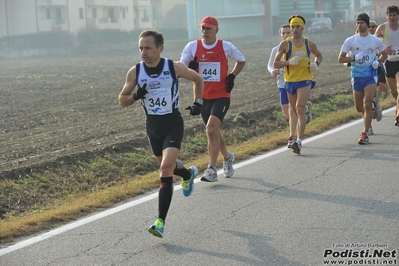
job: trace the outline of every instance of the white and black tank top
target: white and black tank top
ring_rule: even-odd
[[[143,61],[136,65],[136,80],[140,87],[143,87],[146,83],[146,90],[149,92],[145,95],[145,99],[141,99],[141,104],[146,115],[163,115],[170,114],[178,110],[179,104],[179,98],[178,81],[176,78],[175,71],[173,65],[173,61],[163,57],[155,68],[148,68]]]

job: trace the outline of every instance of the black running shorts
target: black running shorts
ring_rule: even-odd
[[[378,83],[386,83],[385,73],[385,69],[383,67],[379,67],[378,70]]]
[[[216,99],[208,100],[204,99],[203,101],[203,105],[201,109],[201,116],[205,125],[206,125],[208,121],[210,116],[213,115],[219,118],[221,122],[222,122],[229,108],[230,104],[230,98],[220,98]]]
[[[390,61],[386,60],[385,63],[386,77],[391,78],[395,78],[395,76],[399,71],[399,61]]]
[[[179,111],[172,114],[158,116],[156,115],[147,115],[146,126],[147,137],[154,155],[157,156],[162,156],[162,151],[169,147],[174,147],[180,150],[184,132],[184,124],[183,119]]]

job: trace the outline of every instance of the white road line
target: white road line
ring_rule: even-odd
[[[107,210],[94,215],[68,224],[55,229],[43,234],[28,239],[7,247],[0,250],[0,256],[2,256],[12,252],[26,247],[57,235],[79,227],[92,222],[116,213],[154,199],[158,197],[158,192],[157,192],[147,196],[134,200],[113,208]],[[275,155],[289,150],[285,146],[276,150],[270,151],[263,155],[257,156],[251,159],[235,164],[234,167],[236,169],[253,163]],[[314,141],[321,138],[335,133],[350,127],[356,124],[362,123],[364,121],[362,119],[358,119],[358,120],[345,124],[336,128],[315,136],[309,138],[303,141],[304,144]],[[384,113],[393,112],[395,107],[393,107],[382,112]],[[181,189],[181,185],[177,185],[174,189],[175,191]],[[216,173],[219,175],[223,174],[223,170],[220,170]],[[195,183],[201,182],[199,178],[195,179]]]

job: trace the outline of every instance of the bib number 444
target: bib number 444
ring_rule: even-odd
[[[217,73],[216,69],[204,69],[202,73],[204,75],[217,75]]]

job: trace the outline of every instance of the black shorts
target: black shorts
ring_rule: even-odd
[[[213,115],[219,118],[221,122],[222,122],[229,108],[230,104],[230,98],[220,98],[216,99],[208,100],[204,99],[203,101],[203,105],[201,109],[201,116],[205,125],[206,125],[208,121],[210,116]]]
[[[378,81],[377,86],[380,83],[386,83],[385,73],[385,69],[384,68],[380,66],[378,69]]]
[[[399,71],[399,61],[390,61],[386,60],[384,65],[385,67],[386,77],[391,78],[395,78],[395,76]]]
[[[180,150],[183,138],[184,132],[184,124],[183,119],[180,112],[176,112],[172,114],[158,116],[156,115],[148,115],[146,121],[146,127],[147,137],[154,155],[157,156],[162,156],[162,151],[169,147],[174,147]]]

